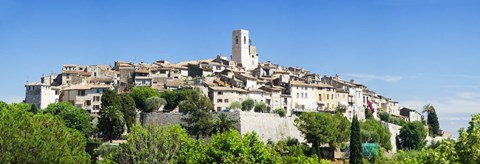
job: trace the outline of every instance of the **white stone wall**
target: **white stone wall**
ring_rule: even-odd
[[[258,135],[258,136],[262,141],[267,142],[269,139],[276,142],[281,139],[289,137],[296,138],[300,141],[304,141],[303,137],[294,124],[295,117],[281,117],[277,114],[269,113],[264,113],[242,112],[225,112],[231,119],[238,121],[236,125],[242,135],[255,131]],[[155,113],[155,112],[146,115],[144,122],[145,124],[166,125],[178,124],[182,124],[181,118],[185,116],[179,113]]]

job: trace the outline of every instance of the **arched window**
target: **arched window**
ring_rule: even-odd
[[[238,44],[238,36],[236,36],[236,44]]]
[[[244,44],[246,44],[246,36],[244,36]]]

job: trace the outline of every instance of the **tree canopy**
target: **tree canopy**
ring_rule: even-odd
[[[243,101],[242,104],[242,111],[251,111],[254,106],[255,106],[255,102],[251,99],[247,99]]]
[[[361,122],[360,125],[360,129],[361,141],[371,143],[378,143],[387,150],[391,150],[392,148],[391,142],[390,139],[391,135],[389,129],[378,121],[373,119],[368,119],[364,121],[366,122]]]
[[[186,128],[188,132],[192,135],[196,135],[197,139],[201,136],[206,136],[212,133],[214,121],[213,116],[211,112],[209,112],[213,110],[213,105],[207,97],[206,97],[197,90],[194,94],[192,94],[179,104],[179,108],[182,113],[188,117],[181,119],[186,122],[185,128]]]
[[[257,112],[261,112],[265,113],[269,111],[267,111],[268,109],[267,104],[266,104],[262,102],[258,103],[257,103],[254,108],[254,111]]]
[[[35,114],[28,112],[29,108],[20,108],[12,106],[7,110],[0,110],[0,163],[90,163],[90,156],[85,152],[86,140],[82,133],[66,126],[61,119],[50,114],[44,113]]]
[[[128,94],[122,94],[120,95],[121,103],[121,110],[123,114],[124,119],[129,131],[133,126],[136,123],[137,113],[135,102],[133,98]]]
[[[352,164],[363,164],[363,155],[362,142],[360,134],[360,127],[357,116],[355,115],[353,118],[351,126],[350,141],[350,145],[349,149],[350,151],[349,162]]]
[[[42,113],[46,113],[58,116],[62,119],[67,127],[75,129],[83,133],[87,139],[90,135],[92,130],[91,123],[91,119],[90,115],[86,110],[76,107],[71,104],[67,102],[62,102],[58,103],[53,103],[48,105],[46,109],[42,111]]]
[[[344,117],[340,114],[335,114],[308,112],[306,112],[301,114],[299,118],[295,119],[295,124],[298,129],[303,135],[308,143],[312,144],[313,151],[320,156],[319,148],[321,144],[328,144],[332,147],[335,148],[344,142],[348,141],[350,132],[349,129],[349,121]]]
[[[143,111],[146,110],[146,99],[154,96],[160,97],[161,96],[159,92],[156,90],[150,87],[134,87],[129,93],[130,95],[134,100],[137,108]]]
[[[103,108],[100,112],[100,116],[98,125],[98,128],[102,133],[105,136],[112,142],[113,139],[120,137],[124,130],[125,120],[123,114],[119,108],[115,106],[109,106],[105,108]]]
[[[421,122],[417,121],[413,121],[415,122],[408,122],[405,126],[400,129],[400,134],[398,135],[400,142],[400,147],[403,149],[420,149],[424,147],[426,142],[425,141],[427,134],[426,135],[426,130]]]
[[[429,134],[432,136],[435,136],[439,134],[440,129],[437,115],[435,109],[432,105],[428,104],[429,105],[425,105],[424,108],[423,112],[425,113],[426,111],[427,115],[427,122]]]
[[[172,110],[176,108],[179,104],[181,102],[185,100],[186,100],[186,98],[190,96],[196,92],[194,89],[183,89],[179,90],[171,91],[169,90],[162,93],[161,98],[165,99],[167,103],[166,104],[164,108],[170,110]]]
[[[151,97],[146,99],[145,108],[144,112],[149,113],[154,111],[158,111],[161,107],[167,104],[167,101],[165,99],[155,96]]]
[[[232,110],[235,110],[240,109],[241,111],[242,107],[242,103],[235,101],[237,102],[232,102],[229,107],[231,111]]]
[[[238,122],[235,120],[233,120],[224,113],[220,113],[217,119],[215,119],[213,130],[214,133],[222,133],[235,128],[235,124]]]

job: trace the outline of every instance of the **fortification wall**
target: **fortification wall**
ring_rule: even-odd
[[[240,133],[243,135],[249,132],[255,131],[261,139],[265,142],[271,140],[275,142],[281,139],[289,137],[296,138],[300,141],[304,140],[300,133],[294,124],[295,117],[281,117],[277,114],[269,113],[264,113],[242,112],[226,112],[227,116],[229,116],[232,120],[236,120],[237,122],[236,126]],[[180,118],[185,117],[180,113],[149,113],[144,116],[144,124],[164,125],[185,124]],[[218,116],[219,113],[216,113],[215,116]]]

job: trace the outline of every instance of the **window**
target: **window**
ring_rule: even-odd
[[[103,89],[96,89],[96,93],[103,93]]]
[[[229,102],[229,99],[224,99],[224,102],[227,103]]]
[[[216,94],[220,95],[223,95],[223,92],[219,92]]]
[[[244,44],[246,44],[246,36],[244,36]]]
[[[99,102],[100,100],[100,96],[94,96],[93,98],[93,102]]]
[[[100,109],[100,105],[94,105],[93,108],[95,110],[99,110]]]
[[[59,95],[59,91],[57,90],[55,90],[55,95]]]
[[[221,107],[217,107],[217,111],[221,111]]]
[[[91,105],[91,101],[90,100],[86,100],[85,103],[86,106],[90,106]]]
[[[305,93],[305,98],[308,99],[308,95],[309,94]]]
[[[223,101],[223,99],[217,99],[218,104],[219,103],[222,103]]]
[[[299,98],[299,93],[297,93],[297,98]]]
[[[78,96],[85,96],[85,90],[78,90]]]
[[[237,45],[238,43],[238,36],[236,36],[236,41],[235,41]]]

